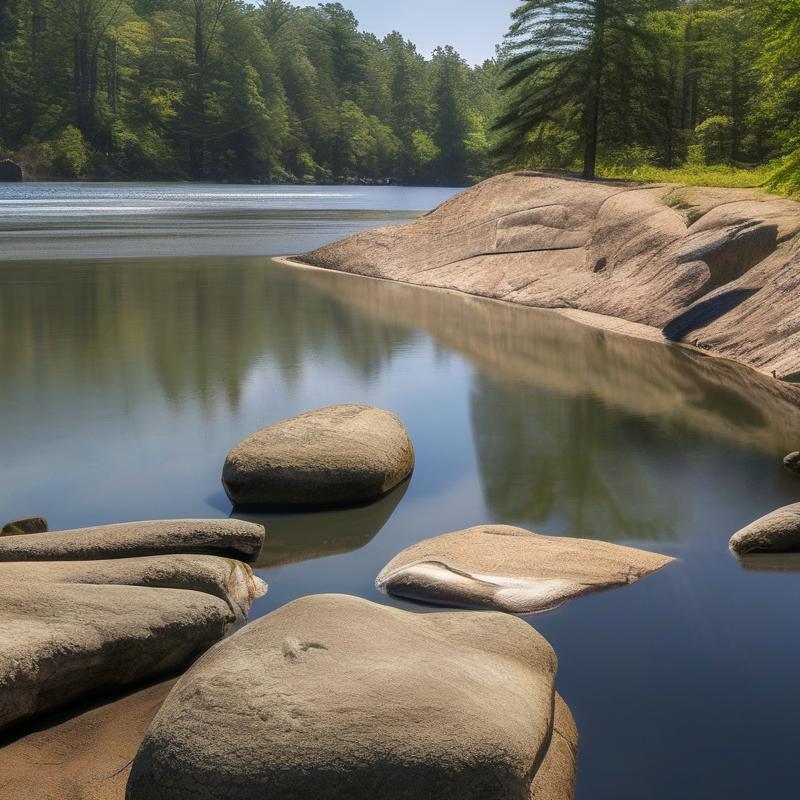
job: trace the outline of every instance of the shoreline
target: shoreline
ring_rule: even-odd
[[[530,309],[540,312],[551,313],[570,320],[580,325],[630,338],[652,342],[680,349],[699,356],[711,358],[753,372],[761,378],[769,379],[788,393],[795,395],[796,401],[800,406],[800,384],[778,378],[769,372],[743,362],[685,342],[670,340],[656,327],[594,312],[570,308],[556,308],[537,306],[504,299],[488,297],[459,289],[424,285],[398,279],[367,275],[315,265],[302,261],[300,255],[269,256],[269,259],[286,266],[376,281],[400,284],[418,289],[476,299],[490,303]]]

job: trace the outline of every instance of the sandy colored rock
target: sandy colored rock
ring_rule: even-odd
[[[233,556],[248,560],[258,555],[266,535],[263,526],[238,520],[226,519],[194,520],[187,519],[133,522],[98,526],[39,534],[35,536],[0,536],[0,562],[21,561],[85,560],[123,558],[178,553],[206,553]]]
[[[376,580],[376,588],[387,593],[421,601],[459,607],[496,609],[513,613],[534,613],[554,608],[567,600],[593,591],[629,584],[671,562],[672,558],[651,552],[595,540],[540,535],[523,529],[504,525],[484,525],[442,535],[419,542],[402,551],[383,568]]]
[[[267,590],[264,584],[241,562],[209,556],[174,555],[108,561],[9,563],[0,564],[0,729],[52,710],[80,698],[123,687],[180,668],[244,621],[253,599]]]
[[[757,553],[783,553],[800,552],[800,502],[782,507],[754,521],[734,534],[730,540],[730,548],[738,555]]]
[[[569,708],[560,696],[556,694],[551,740],[545,757],[535,776],[531,786],[531,800],[572,800],[575,795],[578,749],[578,731]]]
[[[410,475],[414,462],[413,448],[403,423],[392,413],[365,405],[343,404],[310,411],[258,431],[234,447],[225,461],[222,479],[227,495],[237,507],[282,506],[339,506],[368,502],[384,495]]]
[[[0,583],[10,581],[27,582],[31,584],[59,584],[137,586],[155,588],[185,589],[210,594],[227,602],[238,624],[245,620],[254,599],[266,593],[266,584],[252,572],[248,565],[236,560],[212,556],[179,554],[175,555],[89,561],[19,562],[0,563]]]
[[[800,474],[800,451],[795,451],[784,456],[783,463],[784,467],[789,471],[796,474]]]
[[[21,535],[47,532],[49,528],[47,520],[40,517],[33,517],[10,522],[4,525],[0,531],[0,535]]]
[[[547,759],[553,731],[555,657],[548,643],[526,623],[506,615],[460,612],[415,614],[340,595],[323,595],[298,599],[250,625],[208,652],[180,679],[155,718],[133,763],[126,800],[295,800],[449,798],[464,800],[529,800],[537,769],[543,762],[559,774],[550,779],[568,787],[574,778],[560,772],[574,767],[559,745],[553,761]],[[567,797],[541,789],[542,797]],[[556,725],[569,738],[569,725]]]
[[[800,306],[795,302],[800,288],[800,204],[752,191],[609,182],[593,182],[520,172],[494,177],[454,197],[433,212],[405,225],[363,232],[299,257],[303,263],[359,274],[454,290],[532,306],[592,312],[660,329],[666,339],[696,345],[710,353],[734,359],[781,379],[800,379]]]
[[[0,797],[7,800],[123,800],[131,763],[140,745],[146,730],[174,683],[172,679],[92,707],[79,709],[67,714],[52,716],[43,721],[45,726],[24,732],[17,738],[0,746]]]

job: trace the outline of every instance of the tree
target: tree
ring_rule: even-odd
[[[464,106],[467,65],[454,49],[449,47],[437,48],[433,55],[433,64],[436,71],[436,77],[433,97],[436,111],[437,122],[434,134],[434,141],[439,151],[438,170],[441,176],[451,185],[459,185],[465,181],[467,172],[467,150],[466,139],[469,129]]]
[[[643,20],[648,7],[646,0],[525,0],[512,14],[512,24],[507,37],[507,56],[504,61],[501,89],[508,93],[507,109],[496,122],[495,129],[504,133],[497,151],[503,156],[513,159],[525,153],[531,135],[547,123],[560,118],[579,132],[583,151],[583,176],[589,180],[595,177],[600,129],[605,114],[613,114],[606,101],[613,88],[609,80],[610,71],[631,55],[632,41],[643,36]]]

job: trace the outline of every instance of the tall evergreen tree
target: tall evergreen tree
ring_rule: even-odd
[[[508,108],[498,119],[495,128],[503,133],[498,149],[500,155],[513,159],[525,154],[531,132],[553,120],[565,121],[578,132],[583,151],[583,174],[586,179],[595,177],[599,136],[604,116],[613,113],[606,101],[612,89],[610,78],[611,68],[622,63],[630,54],[633,40],[643,35],[642,23],[648,8],[647,0],[524,0],[512,14],[512,24],[507,37],[508,56],[504,62],[501,88],[509,92]]]

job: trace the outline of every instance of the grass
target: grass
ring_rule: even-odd
[[[768,186],[775,167],[763,166],[750,169],[722,165],[716,166],[688,164],[670,169],[650,165],[626,166],[615,164],[600,164],[597,173],[603,177],[662,183],[672,183],[714,187],[739,188],[767,188],[791,196],[792,192],[782,191],[777,187]]]

